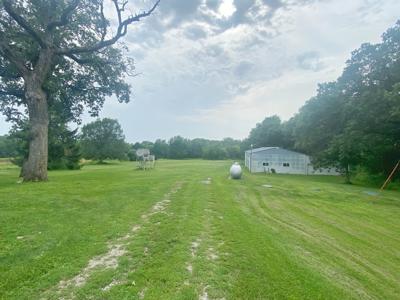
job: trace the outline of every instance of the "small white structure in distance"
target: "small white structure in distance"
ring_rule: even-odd
[[[242,175],[242,170],[240,164],[237,162],[236,162],[231,166],[230,171],[230,177],[233,179],[240,179]]]
[[[334,168],[314,168],[308,155],[301,153],[277,147],[263,147],[245,151],[245,164],[249,171],[253,173],[261,172],[270,173],[292,174],[315,175],[340,175],[338,171]]]
[[[149,168],[154,168],[155,162],[155,156],[150,154],[150,150],[148,149],[139,149],[137,150],[136,151],[136,155],[138,163],[138,168],[145,170]]]

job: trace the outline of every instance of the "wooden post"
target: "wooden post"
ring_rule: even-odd
[[[400,160],[399,160],[388,177],[382,186],[380,190],[382,191],[387,185],[391,180],[396,171],[400,164]]]

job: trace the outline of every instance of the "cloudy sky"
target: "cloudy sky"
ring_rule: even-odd
[[[127,140],[131,142],[160,138],[167,139],[178,134],[189,138],[200,137],[218,139],[225,137],[245,138],[252,127],[266,117],[276,114],[286,121],[314,94],[318,83],[335,80],[341,72],[351,52],[365,42],[378,43],[381,34],[400,17],[400,0],[162,0],[158,10],[149,18],[132,28],[125,40],[131,56],[135,58],[138,76],[130,79],[133,87],[132,103],[120,104],[110,98],[100,116],[117,118],[123,127]],[[0,116],[0,135],[8,131],[9,126]],[[150,7],[151,0],[142,2],[142,7]],[[86,123],[92,119],[85,117]]]

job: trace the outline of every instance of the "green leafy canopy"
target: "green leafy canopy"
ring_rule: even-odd
[[[127,56],[128,49],[117,41],[127,33],[127,26],[150,14],[158,4],[158,2],[147,12],[137,15],[128,15],[127,1],[106,0],[71,0],[67,1],[51,0],[15,0],[11,1],[0,0],[0,110],[10,121],[19,122],[27,115],[27,104],[24,93],[24,82],[26,77],[40,71],[42,55],[46,49],[51,57],[51,63],[42,86],[47,95],[49,108],[54,107],[70,121],[80,122],[80,116],[86,107],[92,116],[97,116],[106,98],[114,94],[120,103],[130,101],[131,87],[126,81],[127,77],[134,75],[134,60]],[[106,5],[109,12],[114,10],[115,19],[105,16]]]

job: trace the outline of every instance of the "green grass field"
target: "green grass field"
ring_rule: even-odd
[[[138,171],[133,163],[85,166],[81,171],[54,171],[49,174],[50,181],[46,183],[17,183],[18,169],[5,162],[0,163],[0,299],[315,299],[400,299],[400,192],[392,191],[381,192],[372,188],[344,185],[341,178],[327,177],[244,174],[243,180],[228,180],[229,161],[214,162],[197,160],[183,161],[159,161],[155,170]]]

